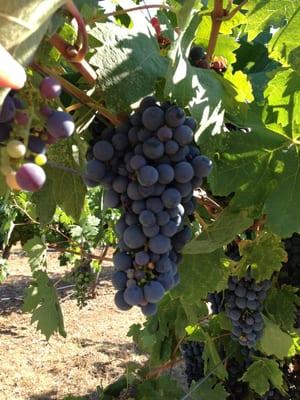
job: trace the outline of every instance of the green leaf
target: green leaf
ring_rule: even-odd
[[[137,394],[136,400],[147,400],[152,399],[150,400],[173,399],[180,399],[184,394],[182,390],[176,381],[171,378],[167,376],[161,376],[155,380],[147,380],[141,383],[136,386]]]
[[[262,352],[267,355],[275,355],[278,359],[282,360],[293,352],[293,348],[294,344],[291,336],[281,330],[279,326],[264,316],[264,324],[265,324],[262,338],[259,341],[256,347]]]
[[[228,393],[225,389],[222,383],[218,382],[216,378],[212,377],[210,377],[210,378],[203,382],[199,385],[199,383],[193,383],[190,388],[191,396],[190,398],[193,400],[207,399],[212,400],[226,400],[228,397]]]
[[[224,209],[215,222],[203,228],[201,234],[186,245],[184,249],[184,254],[190,254],[209,253],[213,252],[222,246],[232,241],[236,235],[244,231],[252,224],[253,218],[253,208],[249,208],[242,210],[238,210],[230,206],[230,205]]]
[[[60,206],[63,210],[75,220],[79,220],[84,204],[87,189],[81,177],[81,165],[78,161],[78,154],[81,150],[80,148],[74,153],[73,139],[61,141],[57,144],[52,145],[48,153],[50,159],[46,168],[47,179],[45,185],[42,190],[33,196],[33,200],[36,204],[37,216],[44,223],[48,223],[51,219],[55,211],[56,205]]]
[[[283,330],[290,331],[294,330],[295,317],[296,311],[296,304],[300,306],[300,301],[299,296],[295,293],[296,289],[291,286],[284,285],[281,289],[273,288],[269,291],[268,295],[264,303],[264,307],[266,312],[270,318],[280,326]]]
[[[252,390],[253,390],[261,396],[267,392],[272,387],[276,388],[283,394],[285,393],[283,387],[283,374],[278,364],[275,360],[263,358],[258,359],[260,360],[255,361],[249,366],[247,370],[242,377],[242,381],[247,382]]]
[[[111,23],[98,24],[91,30],[90,34],[101,42],[102,46],[95,49],[95,53],[91,58],[90,63],[95,66],[98,77],[98,84],[106,103],[107,107],[114,112],[125,112],[130,110],[130,105],[136,102],[146,95],[154,92],[156,80],[163,78],[169,61],[164,57],[160,56],[158,45],[154,37],[150,37],[149,32],[147,34],[130,29],[123,28]],[[146,27],[147,23],[145,19]]]
[[[23,248],[26,253],[26,254],[29,259],[29,263],[32,271],[36,271],[35,270],[45,266],[46,264],[46,253],[47,247],[45,243],[42,239],[43,238],[39,237],[35,236],[35,237],[29,240],[24,244]]]
[[[199,254],[195,255],[185,254],[183,262],[179,266],[180,283],[175,290],[172,291],[172,295],[177,296],[182,296],[183,299],[191,301],[194,299],[206,298],[209,292],[220,291],[226,288],[229,274],[228,262],[226,267],[226,264],[223,251],[221,249],[209,254]]]
[[[143,352],[150,354],[149,365],[159,365],[168,361],[171,357],[177,345],[178,341],[182,339],[186,334],[185,328],[190,323],[195,323],[207,313],[207,307],[201,301],[197,302],[194,298],[194,302],[183,301],[179,298],[173,298],[169,295],[166,295],[159,305],[157,314],[147,320],[143,327],[140,325],[133,325],[129,331],[128,336],[132,336],[135,342]]]
[[[248,240],[242,241],[239,245],[240,253],[242,257],[236,266],[238,275],[240,277],[245,276],[250,264],[251,268],[251,274],[255,280],[259,282],[266,279],[270,279],[275,271],[279,271],[282,267],[282,263],[287,256],[280,238],[272,233],[264,232],[260,235],[259,235],[252,241]]]
[[[45,271],[34,271],[33,276],[34,280],[26,291],[25,293],[23,309],[24,312],[32,312],[31,323],[37,322],[37,329],[41,331],[45,336],[48,341],[50,336],[58,331],[61,336],[65,337],[66,335],[64,328],[63,316],[62,313],[55,288]]]
[[[64,0],[56,0],[48,2],[37,0],[30,0],[25,2],[22,0],[13,0],[11,1],[2,1],[0,5],[0,20],[1,18],[0,30],[1,44],[7,49],[23,64],[27,64],[31,59],[40,42],[44,36],[49,26],[51,16],[64,4]],[[12,36],[11,32],[15,32]]]
[[[299,115],[300,95],[300,75],[290,69],[284,68],[275,70],[273,79],[269,81],[264,94],[268,102],[267,115],[266,121],[269,128],[280,133],[290,137],[290,138],[295,139],[300,136],[300,119]]]
[[[248,34],[248,40],[251,41],[259,34],[267,28],[271,27],[272,24],[275,27],[279,27],[284,24],[287,20],[291,19],[294,13],[296,13],[300,5],[300,1],[298,0],[293,1],[289,0],[266,0],[264,1],[256,2],[252,2],[248,5],[249,11],[247,15],[247,20],[246,31]],[[291,36],[292,41],[293,36]]]
[[[191,66],[188,57],[189,49],[197,28],[201,20],[201,15],[196,14],[192,19],[186,30],[184,30],[178,39],[174,44],[171,53],[171,61],[166,75],[165,96],[169,96],[173,99],[180,105],[184,107],[188,105],[192,116],[198,121],[201,121],[200,126],[203,120],[207,124],[208,120],[212,125],[217,122],[221,111],[219,109],[221,105],[236,115],[239,111],[239,107],[235,100],[238,90],[231,83],[220,76],[212,70],[196,68]],[[217,113],[214,111],[218,109]]]
[[[274,35],[272,39],[269,44],[270,48],[270,56],[279,61],[283,63],[286,62],[290,62],[293,66],[292,57],[293,57],[291,53],[295,50],[298,55],[300,37],[300,33],[298,28],[300,23],[300,1],[297,0],[292,2],[289,7],[287,19],[287,23],[278,31]]]
[[[300,198],[300,168],[299,170],[300,158],[299,151],[295,146],[291,146],[288,151],[283,151],[278,154],[277,162],[282,168],[282,172],[279,176],[277,188],[272,192],[266,201],[265,206],[265,211],[267,215],[267,226],[276,234],[282,237],[290,237],[295,232],[300,232],[300,210],[299,206]]]
[[[224,363],[221,359],[216,346],[216,342],[210,336],[208,333],[204,332],[204,338],[205,344],[203,353],[202,357],[204,361],[204,372],[206,376],[211,372],[220,379],[223,380],[227,378],[228,374],[224,365]]]

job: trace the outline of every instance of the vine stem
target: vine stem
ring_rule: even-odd
[[[97,101],[88,96],[87,94],[65,79],[58,74],[52,69],[44,65],[41,65],[35,62],[31,63],[31,67],[44,75],[49,75],[55,77],[66,91],[73,96],[81,103],[91,108],[95,111],[102,115],[107,119],[114,125],[116,125],[120,122],[119,118],[111,113],[104,107],[98,104]]]
[[[80,256],[88,257],[91,259],[102,261],[112,261],[112,259],[111,257],[107,257],[100,255],[100,256],[86,252],[81,252],[69,249],[67,249],[63,247],[56,246],[55,244],[48,244],[48,248],[56,251],[62,253],[66,252],[72,254]]]
[[[163,4],[155,4],[149,5],[145,4],[141,6],[131,7],[133,8],[119,10],[102,15],[97,16],[87,20],[87,23],[91,23],[99,21],[102,21],[111,16],[117,16],[129,13],[130,12],[138,11],[146,9],[157,8],[168,10],[171,10],[171,7],[168,6]]]
[[[212,27],[210,35],[209,42],[207,50],[206,60],[210,65],[214,53],[217,42],[217,40],[220,29],[222,22],[222,17],[224,16],[223,1],[224,0],[214,0],[214,9],[211,14],[212,22]]]

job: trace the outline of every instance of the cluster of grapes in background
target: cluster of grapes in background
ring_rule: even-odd
[[[221,56],[214,56],[214,57],[211,63],[209,63],[206,59],[206,53],[202,47],[198,46],[193,46],[190,51],[189,56],[189,60],[192,66],[198,68],[211,69],[215,71],[220,74],[222,74],[226,72],[227,66],[227,59]]]
[[[271,287],[271,281],[267,280],[260,282],[256,282],[250,276],[251,271],[249,269],[249,276],[241,279],[230,277],[228,284],[229,288],[222,292],[210,293],[207,298],[213,315],[225,311],[233,324],[233,338],[239,342],[240,347],[236,348],[237,356],[228,357],[225,364],[229,376],[224,384],[229,395],[228,400],[241,400],[249,398],[250,392],[248,385],[240,380],[243,375],[256,356],[260,356],[259,352],[253,349],[256,340],[261,336],[263,328],[262,309],[262,303],[266,295],[266,291]],[[300,381],[299,377],[300,365],[300,356],[296,354],[294,358],[286,361],[282,367],[283,374],[287,395],[282,394],[272,386],[263,396],[254,395],[254,399],[271,400],[282,400],[286,399],[293,400],[300,398]],[[300,287],[300,235],[295,233],[292,237],[284,240],[285,248],[288,254],[288,259],[278,275],[278,281],[280,285],[286,284]],[[196,371],[197,365],[202,372],[204,343],[194,342],[187,342],[181,347],[185,364],[185,371],[189,385],[194,381],[200,381],[204,376],[203,371],[200,375]],[[237,261],[241,259],[237,242],[231,242],[224,253],[233,261]],[[223,346],[221,343],[220,354],[222,358],[226,357]],[[237,310],[238,312],[232,320],[233,310]],[[295,328],[299,329],[299,321],[296,320]],[[253,331],[254,335],[248,336]]]
[[[104,205],[111,208],[120,207],[123,213],[116,225],[116,231],[119,238],[118,249],[113,258],[115,269],[112,280],[117,292],[115,298],[116,305],[122,310],[127,310],[134,306],[140,306],[144,315],[153,315],[157,309],[156,303],[161,300],[165,292],[173,288],[179,281],[177,266],[182,258],[180,252],[193,235],[185,219],[195,211],[195,201],[193,197],[193,190],[201,185],[204,177],[208,176],[212,167],[211,161],[200,153],[194,142],[195,122],[191,117],[187,117],[181,108],[168,102],[159,105],[153,97],[146,97],[142,101],[138,110],[133,113],[128,120],[114,129],[109,127],[103,131],[88,152],[88,158],[85,180],[88,186],[102,185],[107,189],[104,198]]]
[[[46,175],[42,167],[47,161],[46,152],[49,145],[55,143],[57,140],[71,136],[75,129],[75,125],[71,115],[63,111],[58,111],[49,107],[48,103],[58,98],[61,93],[61,86],[53,77],[46,77],[41,81],[39,89],[41,100],[40,108],[37,113],[35,109],[26,110],[26,103],[20,97],[21,92],[17,93],[13,91],[9,93],[4,102],[0,114],[0,144],[2,147],[1,151],[0,166],[1,173],[5,176],[7,185],[13,190],[24,190],[32,192],[39,190],[46,181]]]
[[[233,325],[232,334],[233,339],[238,340],[240,344],[244,346],[253,347],[257,341],[262,336],[264,325],[262,314],[263,302],[266,299],[267,291],[271,286],[271,281],[267,280],[258,283],[250,276],[239,279],[236,277],[229,277],[228,288],[225,295],[225,305],[226,313]]]
[[[191,341],[182,344],[181,349],[185,365],[185,373],[187,380],[189,387],[193,381],[197,382],[204,377],[204,361],[202,356],[204,349],[204,345],[202,342]]]
[[[291,285],[299,289],[300,289],[300,234],[295,233],[289,238],[284,241],[285,249],[288,255],[288,259],[286,263],[284,263],[282,268],[279,274],[278,281],[280,285],[286,284]],[[295,324],[295,328],[298,329],[300,328],[300,308],[298,305],[297,310],[297,316]]]

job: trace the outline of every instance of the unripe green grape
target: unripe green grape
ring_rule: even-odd
[[[20,158],[24,156],[26,152],[26,146],[21,141],[17,140],[12,140],[7,144],[6,149],[6,150],[8,154],[11,158],[16,158],[16,159]]]

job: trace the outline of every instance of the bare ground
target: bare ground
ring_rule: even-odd
[[[76,304],[76,300],[72,299],[70,289],[59,290],[67,334],[65,339],[57,335],[51,338],[48,344],[43,337],[30,323],[30,316],[21,312],[21,299],[23,291],[30,279],[30,270],[26,260],[17,248],[10,258],[10,276],[0,287],[0,400],[44,400],[61,399],[68,394],[77,395],[89,395],[89,399],[93,399],[95,390],[98,385],[105,386],[123,374],[128,362],[133,361],[142,363],[145,357],[137,353],[135,347],[130,338],[126,336],[129,328],[134,323],[141,323],[145,320],[139,310],[135,308],[125,313],[117,310],[113,302],[114,290],[111,285],[110,278],[112,268],[107,262],[103,268],[96,298],[91,300],[85,308],[79,310]],[[49,275],[56,280],[64,277],[67,268],[60,267],[57,258],[57,254],[49,254]],[[59,286],[64,285],[63,280]]]

